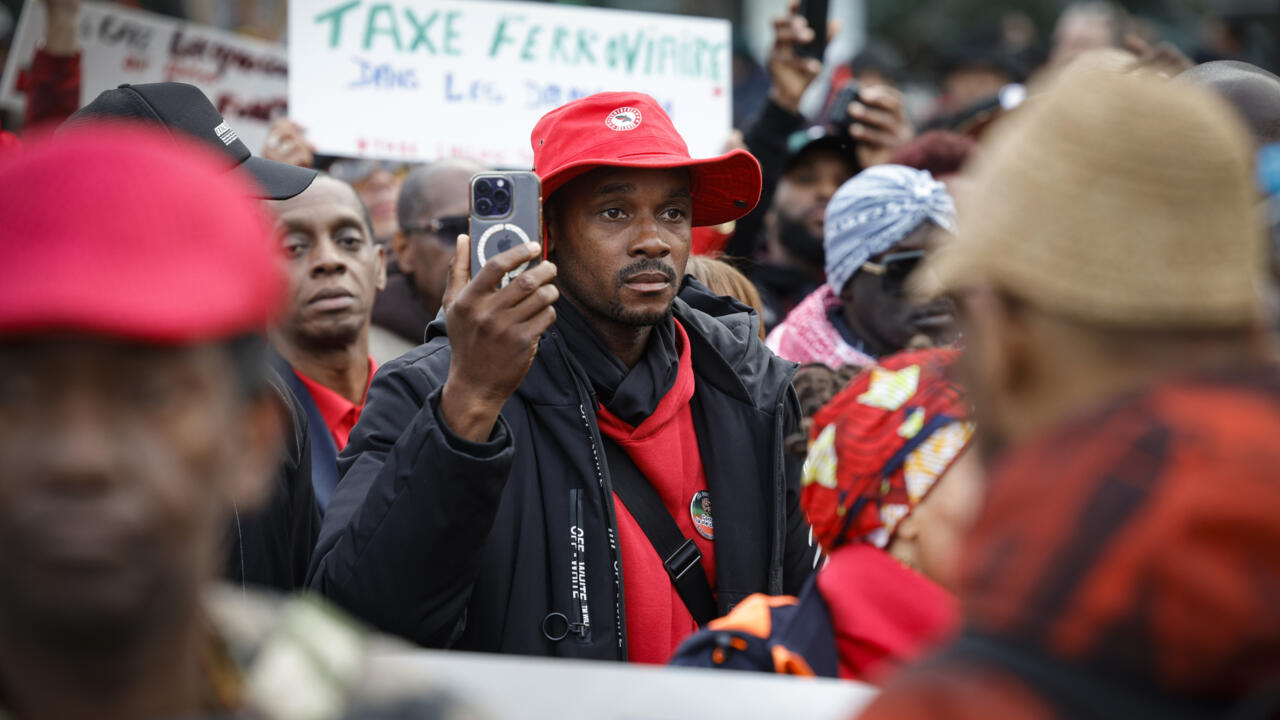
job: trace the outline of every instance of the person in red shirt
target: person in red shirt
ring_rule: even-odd
[[[350,185],[323,175],[296,197],[268,203],[276,216],[276,227],[289,284],[290,304],[283,321],[271,332],[277,367],[305,409],[310,421],[313,483],[319,508],[323,514],[338,482],[337,459],[359,417],[376,367],[368,349],[373,299],[386,282],[385,250],[375,242],[363,203]]]
[[[686,274],[693,227],[723,224],[748,212],[760,196],[760,165],[744,151],[695,160],[660,102],[635,92],[605,92],[567,103],[542,117],[530,142],[544,200],[545,243],[528,242],[493,256],[471,277],[469,239],[460,235],[444,301],[444,316],[428,326],[426,342],[380,369],[348,446],[341,454],[342,482],[327,511],[311,574],[311,586],[371,623],[424,645],[465,650],[664,663],[683,637],[755,592],[799,592],[816,561],[799,505],[800,459],[785,456],[781,441],[798,426],[798,404],[789,383],[795,367],[771,354],[759,338],[759,317],[742,303],[717,296]],[[500,288],[498,278],[539,255],[543,258]]]

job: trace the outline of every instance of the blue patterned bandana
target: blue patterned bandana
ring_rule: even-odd
[[[844,183],[827,205],[824,232],[824,246],[827,283],[838,296],[848,281],[869,259],[894,247],[926,220],[950,232],[955,232],[955,210],[953,202],[944,185],[927,172],[900,165],[878,165],[865,170]]]

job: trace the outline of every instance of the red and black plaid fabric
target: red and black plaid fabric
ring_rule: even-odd
[[[1059,715],[1079,715],[1062,708],[1087,685],[1107,708],[1111,697],[1232,708],[1270,688],[1280,679],[1280,373],[1267,369],[1165,384],[1138,394],[1010,452],[991,474],[988,498],[965,554],[961,593],[970,644],[963,637],[939,665],[905,678],[868,717],[887,717],[912,705],[910,698],[959,699],[962,692],[942,680],[950,670],[980,667],[1050,698]],[[931,717],[966,717],[957,711],[937,713]],[[995,654],[981,652],[981,646],[1003,648]],[[1076,690],[1053,694],[1054,684]]]
[[[1280,379],[1271,372],[1164,385],[1069,426],[1010,456],[993,474],[987,504],[971,538],[962,593],[970,623],[987,632],[1045,646],[1057,656],[1148,676],[1156,684],[1190,690],[1236,692],[1280,677]]]

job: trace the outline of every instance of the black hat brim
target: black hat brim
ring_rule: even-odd
[[[824,134],[810,140],[788,155],[784,165],[784,173],[789,172],[798,162],[802,158],[817,153],[824,153],[837,156],[843,159],[853,167],[856,173],[862,169],[856,152],[855,145],[851,138],[847,139],[831,134]]]
[[[303,192],[314,180],[318,175],[317,171],[250,155],[240,166],[252,176],[262,190],[262,199],[282,200],[291,198]]]

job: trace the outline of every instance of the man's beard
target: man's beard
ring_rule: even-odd
[[[822,237],[813,235],[803,222],[790,219],[782,212],[777,212],[777,227],[778,239],[782,246],[799,259],[814,266],[823,267],[825,256]]]
[[[568,289],[576,306],[592,314],[620,325],[635,327],[649,327],[659,324],[672,315],[672,307],[674,303],[674,295],[664,308],[652,310],[639,310],[626,307],[616,295],[605,302],[573,287],[564,288],[566,277],[562,275],[559,280],[563,289]],[[616,289],[624,288],[626,278],[642,272],[658,272],[663,274],[673,286],[678,287],[678,279],[674,270],[668,265],[650,258],[645,258],[629,264],[620,270],[616,276]]]
[[[637,327],[654,326],[672,314],[673,295],[672,300],[661,310],[634,310],[626,308],[616,297],[610,304],[607,316],[612,320],[620,324]],[[620,270],[616,277],[616,288],[620,290],[626,285],[626,279],[639,273],[654,272],[663,274],[673,287],[677,287],[677,279],[675,271],[668,265],[652,258],[645,258],[629,264]]]
[[[674,299],[662,311],[643,311],[629,310],[617,301],[611,302],[605,315],[611,320],[619,324],[635,327],[649,327],[657,325],[673,315],[672,307]]]

